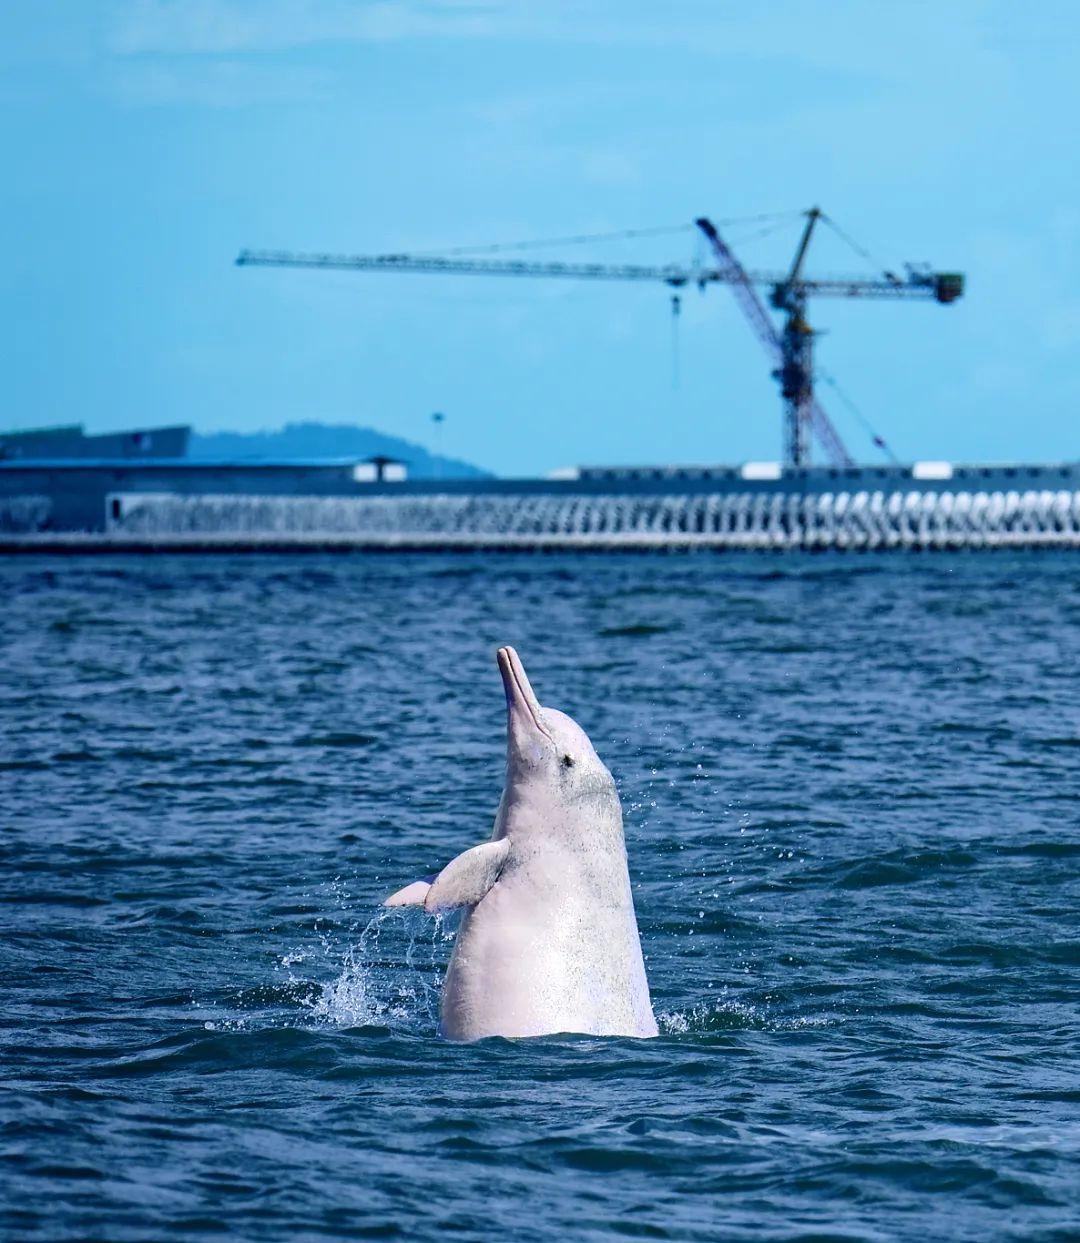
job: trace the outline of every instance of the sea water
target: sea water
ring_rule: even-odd
[[[1072,1239],[1080,1236],[1080,556],[1032,553],[904,556],[287,556],[10,559],[0,564],[0,775],[2,1039],[0,1234],[18,1240],[617,1239]],[[436,1037],[438,992],[456,923],[378,907],[382,897],[489,835],[503,766],[503,699],[493,651],[517,646],[541,699],[580,720],[620,783],[641,935],[662,1035],[651,1042],[567,1036],[455,1046]]]

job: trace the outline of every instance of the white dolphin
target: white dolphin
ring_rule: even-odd
[[[461,853],[434,877],[411,884],[388,898],[386,906],[422,905],[429,914],[467,907],[444,980],[440,1010],[440,1035],[459,1042],[493,1036],[530,1037],[563,1032],[642,1037],[657,1036],[639,938],[625,850],[620,802],[612,778],[583,730],[564,713],[540,706],[514,648],[503,647],[497,656],[507,698],[507,777],[491,840]]]

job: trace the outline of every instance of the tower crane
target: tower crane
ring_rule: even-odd
[[[730,284],[742,311],[774,364],[772,375],[779,383],[784,405],[783,463],[787,466],[803,467],[811,461],[811,442],[815,439],[833,464],[850,466],[854,462],[814,393],[813,332],[806,314],[810,296],[934,301],[948,305],[964,295],[964,277],[961,273],[933,271],[922,265],[907,264],[903,278],[888,270],[873,278],[837,276],[810,278],[804,275],[804,264],[815,228],[820,221],[833,222],[816,206],[805,212],[806,221],[792,264],[786,272],[746,270],[708,217],[698,217],[694,223],[707,242],[715,262],[713,266],[696,268],[680,265],[613,264],[464,258],[401,254],[366,255],[255,250],[242,250],[235,261],[241,266],[337,269],[380,272],[660,282],[676,290],[693,284],[703,291],[711,284]],[[758,292],[758,286],[769,290],[769,305],[784,318],[778,327]]]

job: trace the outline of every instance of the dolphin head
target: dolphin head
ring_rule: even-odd
[[[612,777],[598,756],[587,734],[573,719],[560,711],[542,706],[535,695],[520,659],[512,646],[498,649],[497,658],[507,701],[507,793],[513,801],[543,801],[547,807],[576,804],[584,800],[605,805],[621,820],[619,802]]]

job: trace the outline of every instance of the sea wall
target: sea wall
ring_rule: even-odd
[[[703,547],[739,549],[855,549],[1001,547],[1051,545],[1080,547],[1080,491],[911,491],[674,493],[668,494],[396,495],[349,497],[135,494],[109,497],[108,537],[127,540],[257,543],[345,543],[368,547],[477,547],[506,548]]]

